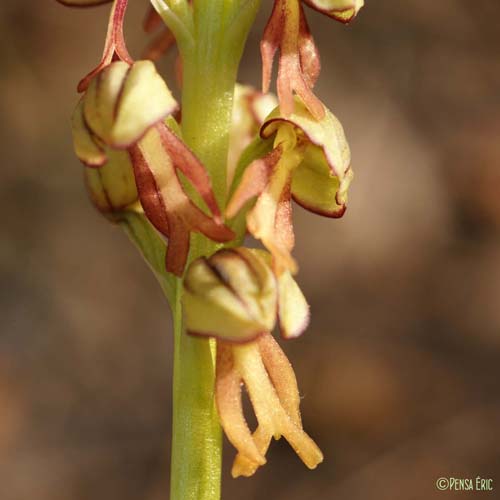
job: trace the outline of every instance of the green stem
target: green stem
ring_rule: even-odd
[[[210,341],[196,338],[186,335],[183,329],[181,304],[182,282],[178,280],[175,306],[173,310],[174,324],[173,434],[172,441],[171,488],[170,499],[175,500],[216,500],[220,498],[221,440],[221,433],[213,398],[213,375],[214,369]]]
[[[220,498],[221,433],[213,399],[213,368],[212,347],[208,341],[189,336],[184,333],[182,323],[182,281],[171,274],[165,272],[165,243],[144,216],[133,211],[125,211],[119,221],[131,239],[136,245],[156,276],[170,304],[174,321],[174,346],[173,425],[171,481],[171,500],[216,500]]]
[[[253,22],[261,0],[193,0],[194,45],[180,47],[183,63],[182,125],[183,139],[204,163],[211,177],[213,190],[222,210],[225,206],[227,191],[226,170],[234,91],[238,66],[249,29]],[[175,335],[173,399],[173,429],[171,475],[171,500],[218,500],[220,496],[222,437],[214,400],[215,362],[215,342],[186,335],[182,323],[182,282],[177,280],[173,311]],[[213,253],[218,247],[215,243],[200,235],[192,235],[190,259]]]

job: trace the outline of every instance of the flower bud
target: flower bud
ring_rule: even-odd
[[[191,264],[185,276],[183,300],[187,330],[192,334],[210,336],[233,342],[248,342],[263,333],[271,331],[275,325],[278,300],[277,282],[261,251],[242,248],[221,250],[209,258],[199,258]]]

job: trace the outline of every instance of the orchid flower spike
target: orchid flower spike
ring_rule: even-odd
[[[212,426],[215,406],[224,432],[237,451],[232,468],[232,477],[251,476],[264,463],[272,439],[285,438],[306,466],[313,470],[324,459],[321,450],[304,430],[300,410],[300,396],[294,370],[272,334],[276,327],[283,340],[294,339],[304,332],[310,321],[310,308],[294,277],[298,267],[292,256],[295,240],[292,219],[292,200],[312,212],[331,218],[341,217],[347,208],[347,193],[352,177],[350,150],[341,124],[313,92],[321,67],[319,53],[305,17],[305,5],[344,24],[353,20],[365,0],[275,0],[260,46],[262,61],[262,92],[236,83],[237,69],[251,25],[261,2],[181,0],[151,0],[143,26],[145,33],[158,33],[138,62],[130,56],[124,38],[124,19],[129,0],[56,0],[67,6],[88,7],[109,3],[111,9],[103,53],[98,65],[77,84],[81,97],[72,117],[73,147],[84,167],[85,183],[95,207],[110,220],[121,224],[155,273],[172,308],[175,330],[175,364],[174,405],[172,497],[183,498],[205,486],[216,495],[218,491],[217,425]],[[179,50],[176,68],[185,106],[182,120],[179,106],[153,62],[176,44]],[[245,385],[258,424],[251,429],[243,411],[242,394]],[[239,247],[247,231],[262,243],[264,250]],[[277,98],[269,93],[275,56],[278,61]],[[208,417],[211,425],[185,433],[185,415],[195,427]],[[186,334],[205,338],[204,342],[184,342]],[[208,171],[193,152],[207,159]],[[182,131],[193,149],[183,142]],[[217,191],[212,190],[211,174]]]
[[[296,98],[294,113],[286,117],[277,109],[268,118],[262,127],[260,133],[262,138],[275,137],[273,150],[266,156],[251,163],[247,168],[227,208],[226,215],[230,218],[234,217],[248,201],[257,196],[257,201],[247,215],[247,228],[254,237],[261,240],[266,248],[273,254],[276,270],[280,272],[285,269],[295,272],[297,267],[291,255],[294,244],[294,237],[291,216],[291,198],[309,211],[328,217],[337,218],[344,214],[347,204],[347,191],[353,175],[350,163],[350,152],[341,123],[325,106],[323,119],[318,121],[312,115],[303,103]]]
[[[265,455],[273,436],[277,439],[284,436],[307,466],[314,469],[323,459],[321,452],[302,428],[299,407],[300,398],[294,373],[288,360],[270,334],[278,318],[283,338],[292,338],[301,334],[309,323],[309,308],[303,294],[289,272],[276,276],[270,265],[271,257],[266,251],[244,248],[222,249],[210,257],[195,260],[187,270],[184,281],[183,307],[187,331],[191,334],[217,338],[216,389],[215,397],[221,423],[228,438],[238,451],[233,467],[233,476],[251,476],[258,467],[265,463]],[[252,435],[243,415],[240,386],[245,383],[258,421],[258,427]]]
[[[213,240],[221,242],[231,240],[235,235],[221,223],[221,215],[211,188],[210,179],[203,165],[175,133],[165,124],[164,119],[179,107],[151,61],[138,61],[131,65],[118,61],[110,64],[94,77],[76,109],[73,118],[73,136],[77,157],[88,167],[100,168],[109,161],[111,151],[127,151],[131,160],[140,200],[146,216],[159,232],[169,240],[166,259],[166,270],[182,276],[189,249],[191,231],[200,232]],[[208,215],[195,205],[186,192],[176,170],[182,172],[199,194],[212,215]]]

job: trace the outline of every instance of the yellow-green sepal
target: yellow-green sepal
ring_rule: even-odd
[[[83,113],[83,100],[80,100],[73,113],[71,123],[74,149],[76,155],[80,161],[89,167],[100,167],[106,162],[107,158],[104,148],[99,143],[86,124]]]
[[[107,148],[105,152],[107,159],[106,163],[100,168],[84,168],[85,181],[89,195],[93,203],[100,212],[104,214],[112,214],[123,210],[130,205],[138,200],[138,194],[132,166],[128,152],[119,150],[114,150]]]
[[[278,290],[279,302],[278,311],[280,331],[282,337],[286,339],[291,339],[300,336],[308,326],[310,318],[310,308],[301,290],[289,271],[284,271],[278,278]]]
[[[122,61],[116,61],[105,68],[92,80],[84,97],[84,106],[83,110],[85,121],[92,132],[108,145],[114,148],[127,148],[140,139],[151,126],[157,123],[176,110],[178,106],[166,84],[151,61],[138,61],[130,65]]]

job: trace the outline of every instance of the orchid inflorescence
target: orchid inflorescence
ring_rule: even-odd
[[[182,280],[182,306],[185,330],[192,335],[216,339],[216,373],[214,397],[223,431],[238,451],[232,470],[233,476],[250,476],[266,462],[265,456],[271,439],[284,436],[305,464],[313,469],[324,459],[320,450],[302,428],[297,383],[290,363],[271,334],[277,323],[283,339],[297,338],[309,324],[309,307],[294,278],[298,268],[293,256],[292,200],[309,211],[331,218],[341,217],[346,209],[348,188],[353,176],[349,149],[341,124],[312,91],[320,72],[319,54],[306,19],[304,5],[343,23],[351,21],[363,5],[363,0],[275,0],[261,43],[262,68],[262,92],[237,83],[234,89],[234,105],[226,163],[216,167],[227,171],[229,201],[213,187],[210,172],[183,138],[182,110],[153,63],[177,42],[180,49],[187,43],[181,34],[191,28],[179,20],[192,19],[196,4],[185,0],[153,0],[143,25],[147,33],[162,30],[147,48],[143,60],[133,60],[126,46],[123,26],[128,0],[113,0],[102,61],[77,84],[82,95],[72,119],[75,154],[84,163],[87,188],[96,207],[114,222],[126,222],[128,217],[139,217],[159,238],[165,251],[164,268],[155,270],[169,280]],[[241,386],[246,386],[259,426],[252,433],[244,416]],[[204,252],[193,252],[194,232],[215,243]],[[59,0],[66,5],[88,7],[108,2],[104,0]],[[273,61],[278,51],[277,98],[270,92]],[[246,231],[264,246],[258,249],[241,246]],[[180,50],[176,76],[182,85],[182,67],[190,52]],[[150,261],[143,242],[143,255]]]

